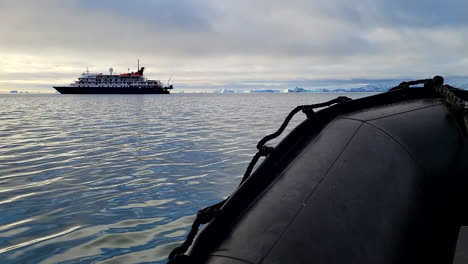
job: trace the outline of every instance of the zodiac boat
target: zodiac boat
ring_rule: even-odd
[[[212,264],[293,263],[336,264],[341,263],[379,264],[400,263],[452,263],[460,227],[467,222],[466,197],[468,158],[467,130],[468,118],[464,103],[468,98],[468,92],[443,84],[443,78],[436,75],[433,79],[405,82],[387,92],[355,100],[341,97],[326,103],[296,108],[277,132],[261,140],[258,145],[259,152],[255,156],[237,190],[224,201],[200,211],[185,242],[173,250],[169,257],[169,263],[208,263]],[[274,148],[264,146],[268,140],[280,134],[291,117],[302,110],[308,117]],[[252,168],[260,156],[267,156],[252,174]],[[199,225],[209,223],[198,235]],[[333,105],[315,112],[313,108]],[[425,87],[410,87],[422,83]]]

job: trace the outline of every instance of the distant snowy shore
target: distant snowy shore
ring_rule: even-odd
[[[289,89],[282,90],[274,89],[270,89],[248,90],[236,90],[222,89],[214,91],[214,93],[316,93],[339,92],[341,93],[346,92],[385,92],[389,90],[392,86],[384,85],[365,85],[365,86],[354,88],[348,88],[328,89],[324,88],[306,89],[301,87],[297,87]]]

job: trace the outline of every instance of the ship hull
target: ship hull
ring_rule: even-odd
[[[75,87],[63,86],[61,87],[54,87],[59,93],[64,94],[171,94],[166,88],[149,88],[127,87]]]

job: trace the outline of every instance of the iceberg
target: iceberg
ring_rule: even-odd
[[[387,91],[392,87],[388,85],[383,85],[373,84],[371,85],[366,85],[362,87],[358,88],[364,92],[385,92]]]
[[[331,90],[324,88],[318,88],[320,89],[315,89],[312,91],[317,92],[330,92]]]
[[[217,90],[213,93],[236,93],[236,92],[235,90],[221,89],[219,90]]]
[[[292,89],[289,89],[285,90],[285,92],[290,93],[297,93],[295,92],[304,93],[323,92],[333,92],[333,90],[325,89],[326,88],[311,89],[307,89],[300,87],[296,87]]]
[[[292,89],[287,89],[287,92],[290,93],[305,92],[310,92],[310,90],[307,90],[301,87],[296,87]]]
[[[331,91],[333,92],[347,92],[347,90],[342,88],[338,88],[340,89],[335,89]]]
[[[279,93],[280,91],[281,90],[268,89],[264,89],[262,90],[251,90],[251,93]]]

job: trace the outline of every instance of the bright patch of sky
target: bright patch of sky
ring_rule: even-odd
[[[427,78],[437,74],[445,76],[467,76],[468,62],[468,20],[466,15],[468,0],[443,1],[435,0],[360,0],[356,1],[340,0],[255,0],[216,1],[212,0],[144,0],[134,1],[112,0],[45,0],[0,1],[0,90],[20,90],[53,91],[51,85],[72,83],[88,66],[92,71],[105,73],[112,66],[116,72],[127,72],[128,68],[135,71],[137,58],[147,68],[146,77],[167,81],[171,75],[176,89],[263,88],[267,87],[284,88],[316,86],[339,83],[343,80],[358,80],[364,84],[367,80]]]

